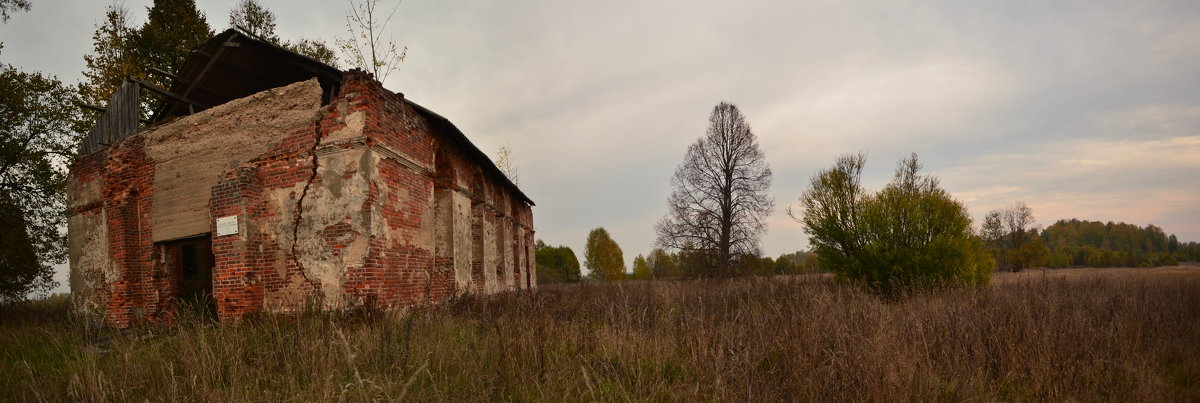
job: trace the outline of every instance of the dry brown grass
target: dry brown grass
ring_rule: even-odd
[[[463,299],[410,315],[363,312],[295,318],[263,318],[231,326],[216,326],[190,319],[170,328],[153,328],[107,336],[64,321],[60,303],[2,308],[0,320],[0,400],[372,400],[790,400],[1076,400],[1195,401],[1200,397],[1200,276],[1140,269],[1125,271],[1000,274],[992,287],[913,295],[893,302],[816,277],[551,286],[534,293],[504,295],[489,299]]]
[[[1183,264],[1185,265],[1147,268],[1122,267],[1118,268],[1073,268],[1053,269],[1039,268],[1029,269],[1015,273],[1005,272],[992,274],[992,284],[1003,284],[1015,282],[1044,279],[1076,279],[1088,277],[1097,277],[1133,275],[1141,276],[1145,275],[1170,277],[1177,276],[1181,278],[1189,277],[1194,278],[1200,277],[1200,266],[1192,264]]]

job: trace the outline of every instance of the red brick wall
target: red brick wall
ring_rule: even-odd
[[[259,190],[262,186],[262,179],[258,176],[259,170],[253,166],[247,166],[227,174],[223,180],[213,187],[210,202],[210,212],[213,219],[212,244],[214,258],[213,279],[213,296],[217,303],[218,318],[223,321],[240,317],[249,312],[260,310],[263,305],[264,286],[273,279],[274,270],[265,270],[261,263],[279,246],[262,239],[264,234],[253,234],[239,228],[245,234],[218,236],[215,227],[215,218],[237,216],[239,221],[239,227],[244,227],[247,221],[272,217],[271,212],[261,211]]]
[[[120,273],[120,280],[110,285],[108,301],[108,321],[121,328],[148,320],[159,320],[169,307],[165,304],[173,300],[171,276],[157,269],[154,260],[149,219],[153,189],[150,185],[154,168],[148,160],[144,151],[141,137],[132,137],[109,147],[104,169],[104,186],[102,192],[108,228],[109,252]]]
[[[385,192],[388,198],[381,203],[383,225],[399,233],[399,239],[372,239],[369,262],[363,269],[363,273],[351,284],[361,289],[348,290],[371,300],[375,300],[383,306],[406,305],[445,298],[448,290],[452,294],[453,272],[448,274],[436,269],[447,264],[435,262],[432,245],[420,245],[416,236],[421,229],[423,216],[433,198],[433,180],[430,176],[416,173],[394,160],[382,158],[376,167],[378,184],[387,187],[386,192],[372,188],[371,196],[378,197]]]

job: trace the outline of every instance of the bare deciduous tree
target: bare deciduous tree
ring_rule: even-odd
[[[674,190],[668,201],[668,214],[656,225],[657,245],[676,250],[698,250],[710,254],[715,260],[706,271],[713,275],[724,275],[737,254],[758,254],[759,238],[766,230],[765,218],[773,210],[773,200],[766,195],[771,183],[772,173],[753,133],[743,114],[733,104],[722,102],[713,108],[706,135],[691,145],[672,179]]]
[[[1013,249],[1020,249],[1027,235],[1026,230],[1034,225],[1035,221],[1032,211],[1024,202],[1016,201],[1013,207],[1006,209],[1002,211],[1002,221],[1008,232]]]
[[[993,210],[986,215],[980,230],[980,236],[992,250],[999,268],[1002,270],[1009,270],[1008,251],[1005,240],[1004,223],[1004,210]]]
[[[496,165],[501,171],[506,176],[516,185],[520,186],[519,179],[519,170],[513,157],[511,147],[507,144],[500,147],[497,154]]]
[[[408,48],[399,46],[392,40],[383,38],[387,27],[399,7],[399,2],[383,19],[377,9],[378,0],[363,0],[360,4],[353,0],[348,0],[350,8],[347,20],[348,38],[336,40],[348,63],[371,73],[381,82],[385,81],[388,75],[399,68],[399,64],[404,61]]]
[[[1016,201],[1012,207],[994,210],[988,213],[981,228],[981,236],[991,247],[1001,270],[1009,270],[1018,271],[1024,268],[1030,262],[1022,254],[1027,252],[1022,247],[1030,236],[1030,229],[1036,224],[1031,208],[1021,201]]]

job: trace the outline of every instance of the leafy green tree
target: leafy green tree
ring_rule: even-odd
[[[304,38],[282,42],[276,33],[276,19],[274,13],[262,5],[256,0],[243,0],[232,9],[229,17],[231,26],[240,27],[249,33],[269,42],[276,44],[290,51],[306,56],[334,67],[338,67],[337,58],[333,49],[324,41]]]
[[[73,157],[76,138],[71,127],[78,109],[74,104],[78,99],[73,91],[56,79],[36,73],[25,73],[7,64],[0,67],[0,224],[4,229],[0,238],[0,302],[23,299],[29,294],[47,291],[54,286],[52,265],[65,259],[65,235],[60,229],[64,224],[66,163]]]
[[[574,252],[568,247],[564,246],[550,247],[539,239],[535,245],[535,257],[538,269],[538,283],[571,282],[580,282],[580,264]]]
[[[996,260],[1000,270],[1009,270],[1008,250],[1003,223],[1003,210],[993,210],[986,215],[980,231],[980,237],[983,239]]]
[[[1051,256],[1050,262],[1047,267],[1058,269],[1068,267],[1070,264],[1070,255],[1065,252],[1054,252]]]
[[[769,275],[773,273],[775,263],[773,258],[767,257],[762,257],[746,254],[738,255],[730,272],[731,275],[746,276],[756,276]]]
[[[82,73],[85,82],[79,84],[78,90],[83,102],[100,106],[104,106],[126,78],[130,76],[141,79],[146,79],[146,69],[135,59],[133,39],[136,30],[131,27],[127,9],[123,5],[114,3],[107,6],[104,22],[97,27],[93,35],[93,53],[84,56],[86,68]]]
[[[6,192],[0,192],[0,224],[8,229],[0,233],[0,269],[0,303],[23,300],[31,293],[45,292],[57,284],[52,280],[53,269],[38,259],[37,246],[27,230],[29,224],[24,215],[21,207],[14,202]]]
[[[302,38],[294,41],[290,41],[283,45],[283,47],[293,52],[306,56],[335,68],[340,68],[335,51],[325,42],[320,40],[306,39]]]
[[[646,259],[654,278],[659,278],[678,277],[682,275],[674,257],[661,248],[654,248]]]
[[[1186,261],[1195,262],[1200,261],[1200,243],[1196,242],[1180,242],[1177,250],[1175,253],[1175,258],[1180,261]]]
[[[685,243],[681,249],[674,255],[674,261],[678,267],[679,275],[683,277],[695,277],[710,276],[712,272],[712,268],[717,266],[718,257],[714,250],[698,248],[690,243]]]
[[[753,272],[749,274],[760,276],[773,274],[775,263],[774,258],[767,256],[760,257],[753,257],[749,260],[754,260],[753,268]]]
[[[999,270],[1019,271],[1025,268],[1047,265],[1050,259],[1048,249],[1043,255],[1042,250],[1047,244],[1027,246],[1026,243],[1038,238],[1038,231],[1032,227],[1035,222],[1032,210],[1024,202],[1018,201],[1011,207],[994,210],[988,213],[981,228],[980,234],[998,265]]]
[[[774,260],[774,265],[771,271],[775,274],[795,274],[799,272],[799,266],[786,257],[782,256]]]
[[[790,206],[787,210],[788,215],[803,225],[810,237],[810,243],[824,265],[839,273],[844,271],[849,275],[862,269],[867,239],[862,215],[868,192],[861,186],[861,173],[865,163],[865,155],[861,154],[839,156],[832,168],[821,171],[811,179],[810,187],[803,192],[800,198],[801,210],[795,212]]]
[[[139,64],[148,68],[153,67],[170,72],[178,71],[192,50],[202,44],[214,35],[206,20],[205,15],[196,8],[194,0],[154,0],[152,6],[148,8],[148,20],[136,32],[132,39],[134,56]],[[167,77],[149,76],[148,81],[164,88],[169,88],[171,83]]]
[[[142,79],[164,88],[169,88],[172,83],[165,77],[148,73],[150,66],[169,72],[177,72],[192,50],[213,35],[202,13],[197,10],[193,0],[156,0],[148,10],[149,20],[138,29],[132,26],[128,11],[118,2],[107,7],[104,19],[93,34],[93,52],[85,57],[84,81],[78,89],[84,103],[103,106],[127,77]],[[230,13],[230,24],[239,26],[253,34],[287,49],[333,66],[337,67],[335,52],[324,41],[301,39],[280,44],[280,40],[275,32],[275,15],[256,0],[242,0]],[[143,99],[143,117],[147,117],[157,103],[150,99]]]
[[[1096,267],[1121,266],[1131,266],[1152,267],[1166,265],[1176,265],[1180,261],[1194,260],[1188,257],[1186,244],[1180,242],[1174,234],[1168,235],[1159,227],[1152,224],[1142,227],[1131,224],[1070,219],[1058,221],[1043,230],[1040,235],[1050,249],[1052,256],[1063,254],[1068,259],[1065,265],[1082,265]]]
[[[230,26],[240,28],[251,34],[269,42],[278,44],[280,40],[276,33],[276,26],[274,13],[264,7],[256,0],[242,0],[230,11],[229,20]]]
[[[965,206],[952,198],[941,188],[937,178],[920,174],[920,165],[915,154],[899,162],[893,181],[872,195],[861,187],[861,171],[866,158],[859,154],[843,156],[831,168],[818,173],[800,198],[802,213],[788,212],[804,225],[822,265],[831,268],[839,281],[862,284],[887,293],[911,287],[985,284],[988,280],[992,264],[981,239],[971,232],[971,222]]]
[[[31,5],[28,0],[0,0],[0,22],[7,22],[10,18],[12,13],[18,11],[30,11]]]
[[[1033,215],[1032,209],[1023,202],[1017,200],[1012,207],[1003,210],[1002,221],[1005,227],[1011,248],[1016,250],[1020,250],[1027,240],[1032,239],[1027,231],[1036,221]],[[1029,267],[1029,262],[1019,259],[1013,261],[1016,271]]]
[[[93,53],[84,57],[87,68],[83,71],[84,79],[77,90],[84,102],[103,107],[127,76],[144,80],[163,88],[171,88],[170,78],[147,74],[151,67],[170,72],[178,71],[190,52],[212,36],[203,14],[196,9],[193,0],[155,0],[152,7],[148,8],[148,21],[138,28],[133,28],[127,10],[119,2],[107,6],[104,20],[97,28],[93,35]],[[142,111],[143,117],[147,117],[158,103],[150,99],[143,99]]]
[[[1133,236],[1144,239],[1144,251],[1149,252],[1162,252],[1168,250],[1169,238],[1161,228],[1149,223],[1139,235],[1136,231]]]
[[[587,238],[585,257],[585,265],[589,270],[589,275],[593,280],[604,281],[615,281],[624,279],[626,271],[623,258],[623,253],[617,243],[612,239],[607,231],[602,227],[591,230]]]
[[[776,274],[784,274],[813,273],[820,271],[820,267],[816,256],[813,252],[797,251],[793,253],[781,255],[776,261]]]
[[[629,278],[632,280],[649,280],[654,278],[653,274],[645,257],[639,254],[635,258],[633,262],[633,271]]]
[[[1048,266],[1051,262],[1051,252],[1042,237],[1034,235],[1028,238],[1031,239],[1013,252],[1018,256],[1013,260],[1021,262],[1022,268],[1041,267]]]

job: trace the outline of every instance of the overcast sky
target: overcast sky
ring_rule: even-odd
[[[712,107],[722,100],[737,104],[751,124],[775,174],[772,194],[777,206],[762,246],[770,257],[807,248],[806,234],[782,210],[794,202],[812,175],[843,153],[864,151],[869,155],[863,182],[876,190],[889,180],[896,161],[914,151],[949,192],[968,205],[977,223],[987,211],[1025,201],[1043,227],[1063,218],[1155,224],[1187,241],[1200,241],[1200,2],[1106,1],[813,1],[457,1],[409,0],[401,4],[388,34],[410,49],[406,62],[384,84],[452,120],[486,153],[511,144],[524,191],[533,199],[537,238],[573,247],[581,261],[587,231],[603,225],[623,248],[627,262],[652,248],[655,222],[665,213],[670,178],[689,144],[702,136]],[[104,13],[105,1],[32,0],[34,9],[0,25],[1,62],[50,73],[69,83],[79,80],[93,32]],[[276,14],[281,39],[343,37],[345,2],[259,0]],[[216,32],[226,28],[233,0],[196,0]],[[150,0],[126,0],[134,20],[143,23]]]

